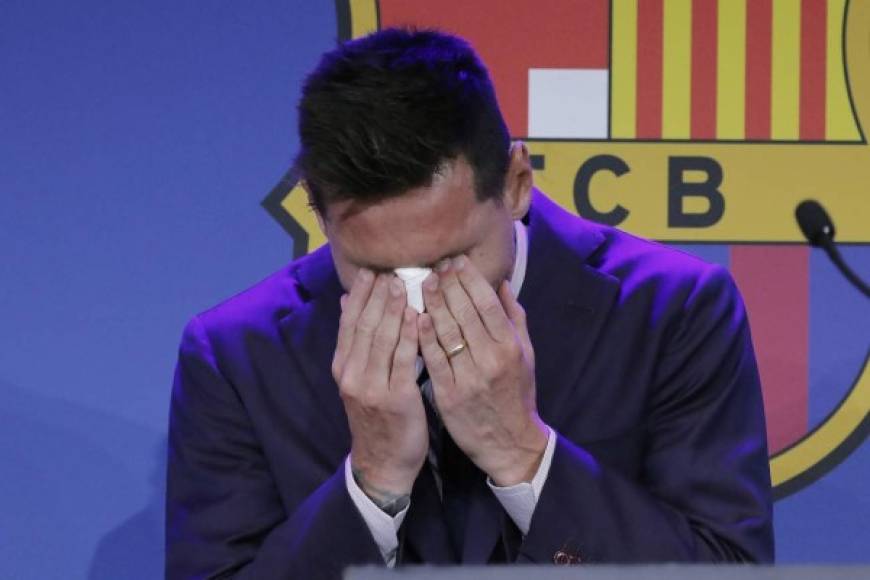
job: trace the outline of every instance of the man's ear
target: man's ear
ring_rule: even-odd
[[[533,176],[528,149],[523,141],[517,141],[511,144],[509,155],[509,163],[505,183],[505,188],[503,198],[504,205],[510,212],[513,219],[520,219],[526,215],[530,204],[533,185]]]

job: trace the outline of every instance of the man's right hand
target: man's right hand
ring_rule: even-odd
[[[418,351],[417,313],[407,305],[404,284],[392,274],[374,275],[371,271],[360,269],[349,293],[341,297],[342,312],[332,372],[339,387],[352,434],[351,465],[357,484],[379,507],[386,508],[407,498],[428,452],[428,430],[421,392],[416,383],[416,358]]]

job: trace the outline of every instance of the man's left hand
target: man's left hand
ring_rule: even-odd
[[[539,465],[547,444],[548,432],[536,410],[534,368],[534,354],[526,325],[525,312],[513,296],[507,281],[502,282],[497,293],[465,255],[444,261],[424,282],[424,299],[427,312],[418,318],[419,337],[422,354],[433,384],[435,403],[445,426],[460,449],[499,486],[508,486],[531,480]],[[452,356],[447,355],[462,343],[467,346]]]

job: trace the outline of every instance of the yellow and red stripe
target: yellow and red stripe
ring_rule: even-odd
[[[717,3],[717,25],[716,138],[726,140],[743,140],[745,135],[746,97],[746,54],[747,50],[746,31],[746,0],[733,0]]]
[[[693,0],[692,6],[691,25],[691,136],[692,140],[711,140],[716,138],[717,84],[717,55],[718,43],[717,12],[718,4],[717,0]]]
[[[613,38],[611,42],[611,101],[610,118],[611,138],[635,139],[637,124],[637,104],[638,32],[638,0],[624,0],[612,4],[611,10],[612,32]]]
[[[848,97],[842,49],[846,0],[621,0],[612,4],[613,15],[611,120],[612,138],[650,140],[712,140],[791,141],[860,140]]]
[[[826,24],[827,28],[826,40],[825,101],[825,136],[827,140],[859,141],[860,137],[849,99],[843,50],[843,41],[845,13],[847,0],[828,0]]]
[[[772,45],[772,0],[753,0],[748,3],[746,14],[746,49],[745,138],[749,140],[769,140],[771,135]]]
[[[802,0],[801,13],[800,76],[800,140],[805,141],[821,141],[825,139],[826,93],[827,6],[825,0]]]
[[[499,0],[481,0],[469,4],[460,0],[444,0],[434,3],[382,0],[375,2],[380,27],[396,25],[435,26],[461,34],[471,40],[490,67],[506,119],[514,136],[528,135],[528,77],[530,68],[603,69],[610,65],[610,138],[643,140],[860,141],[860,136],[849,100],[842,45],[848,0],[606,0],[516,1],[507,12]],[[492,26],[491,14],[498,13],[498,26]],[[522,50],[517,44],[504,39],[522,39]]]
[[[636,83],[637,96],[636,101],[636,126],[634,138],[643,139],[660,139],[662,134],[663,70],[663,0],[639,0],[637,7],[637,39],[636,48],[637,52]]]

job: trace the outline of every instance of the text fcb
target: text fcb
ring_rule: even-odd
[[[870,365],[866,354],[848,363],[854,367],[849,384],[833,385],[810,381],[810,364],[843,365],[842,360],[819,360],[822,344],[838,338],[809,332],[809,322],[818,308],[838,308],[841,301],[811,299],[811,255],[793,218],[795,206],[805,198],[821,199],[836,221],[838,241],[870,253],[870,151],[862,128],[870,118],[870,0],[560,0],[474,1],[347,0],[337,2],[340,39],[349,39],[389,26],[435,27],[468,38],[488,67],[512,135],[529,143],[537,185],[559,204],[587,218],[667,243],[704,244],[730,267],[747,303],[764,389],[773,482],[778,498],[794,492],[826,473],[866,438],[870,425]],[[325,243],[292,172],[262,202],[293,238],[296,256]],[[833,390],[843,394],[834,405],[819,393]],[[825,412],[809,410],[823,400]]]

